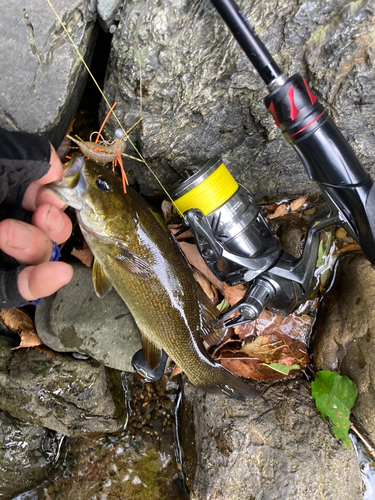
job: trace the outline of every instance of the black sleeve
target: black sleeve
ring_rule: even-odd
[[[26,189],[30,183],[39,179],[47,173],[50,167],[51,146],[48,139],[39,134],[31,134],[23,132],[10,132],[0,128],[0,202],[4,208],[20,208]]]
[[[32,134],[21,132],[10,132],[0,128],[0,221],[6,218],[11,218],[31,222],[31,214],[21,208],[23,197],[26,190],[30,183],[39,179],[47,173],[50,167],[51,146],[48,140],[39,134]],[[17,283],[18,275],[26,265],[21,265],[17,261],[0,250],[0,309],[19,306],[28,302],[19,294]]]
[[[0,309],[7,308],[19,307],[28,304],[32,303],[23,298],[19,292],[17,283],[18,275],[26,266],[24,265],[14,265],[6,268],[0,268]]]

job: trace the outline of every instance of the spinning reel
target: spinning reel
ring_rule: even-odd
[[[320,230],[334,224],[342,224],[338,214],[331,214],[327,211],[320,213],[310,222],[304,247],[301,257],[297,259],[283,250],[280,241],[273,235],[248,190],[237,183],[220,160],[209,160],[200,171],[191,176],[170,194],[177,208],[184,216],[194,237],[200,253],[207,265],[217,278],[231,286],[243,283],[252,282],[245,296],[235,305],[222,315],[226,326],[236,326],[256,319],[265,307],[279,315],[288,315],[306,299],[312,285],[318,252]],[[233,312],[240,313],[229,319]]]

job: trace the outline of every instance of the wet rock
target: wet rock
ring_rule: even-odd
[[[109,367],[124,371],[132,371],[131,361],[133,354],[141,348],[141,344],[138,330],[130,313],[123,301],[115,291],[111,290],[102,300],[96,296],[92,282],[92,270],[80,264],[74,264],[74,273],[73,278],[69,284],[61,289],[53,296],[43,300],[36,310],[35,323],[38,334],[44,343],[56,351],[63,352],[76,352],[87,355]]]
[[[97,0],[97,9],[99,17],[99,21],[104,30],[108,31],[113,24],[123,2],[123,0]]]
[[[290,380],[269,386],[263,398],[257,398],[244,403],[232,400],[219,395],[204,394],[186,381],[184,385],[184,405],[180,414],[180,426],[185,469],[192,499],[246,500],[253,498],[259,500],[321,500],[362,500],[360,474],[355,451],[349,450],[334,438],[318,412],[309,393],[309,385],[300,380]]]
[[[59,448],[63,439],[62,436],[46,429],[27,425],[11,417],[0,410],[0,498],[13,498],[15,495],[33,487],[40,482],[48,477],[49,472],[54,468],[55,462],[58,458],[59,454]]]
[[[359,393],[352,412],[357,422],[365,431],[375,444],[375,378],[374,373],[375,345],[375,312],[374,308],[375,294],[375,269],[362,255],[348,255],[340,260],[334,284],[332,288],[325,298],[318,316],[313,343],[314,364],[317,370],[336,370],[340,373],[347,376],[357,384]]]
[[[69,436],[74,435],[82,435],[94,432],[115,432],[121,427],[120,416],[116,410],[115,403],[108,388],[106,371],[103,366],[92,360],[84,361],[75,359],[71,356],[57,353],[55,361],[44,353],[33,349],[27,350],[22,349],[13,351],[15,341],[6,337],[0,336],[0,358],[2,362],[0,366],[0,409],[19,419],[31,424],[48,428]]]
[[[317,192],[317,186],[310,182],[299,160],[280,134],[263,104],[267,89],[211,4],[198,1],[139,0],[124,3],[118,28],[114,35],[104,91],[111,102],[117,101],[117,113],[129,127],[140,117],[144,117],[132,137],[145,158],[166,187],[180,179],[180,174],[189,166],[196,165],[210,157],[220,155],[236,179],[250,189],[258,200],[308,192]],[[374,170],[375,139],[372,133],[375,123],[374,103],[375,77],[373,41],[374,4],[365,0],[349,3],[343,0],[334,0],[328,3],[323,0],[287,0],[281,4],[275,0],[257,0],[250,3],[239,1],[241,8],[274,57],[288,75],[299,72],[311,82],[311,87],[330,111],[366,167]],[[128,176],[147,194],[161,193],[160,188],[149,171],[141,163],[133,163]],[[112,117],[109,128],[115,129],[118,125]],[[103,104],[102,115],[106,112]]]
[[[87,75],[77,54],[48,3],[44,0],[23,2],[16,0],[3,5],[1,12],[0,40],[1,46],[0,63],[2,70],[0,101],[0,125],[10,130],[24,130],[30,132],[40,132],[46,134],[56,147],[60,143],[75,113],[83,91]],[[52,4],[64,23],[87,63],[91,60],[96,38],[95,15],[89,11],[89,2],[82,0],[52,0]]]

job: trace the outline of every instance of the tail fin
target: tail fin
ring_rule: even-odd
[[[208,392],[215,392],[213,393],[221,392],[232,398],[242,401],[260,396],[260,393],[256,390],[248,383],[239,378],[220,365],[216,364],[211,380],[208,384],[197,384],[204,390]]]

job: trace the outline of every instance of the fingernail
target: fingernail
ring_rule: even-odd
[[[7,242],[8,247],[11,248],[23,250],[28,248],[33,238],[33,232],[31,226],[25,223],[18,221],[14,220],[10,220],[9,223]]]
[[[63,229],[64,223],[64,219],[62,214],[57,208],[52,205],[51,205],[46,218],[46,226],[49,231],[54,232],[59,232]]]

